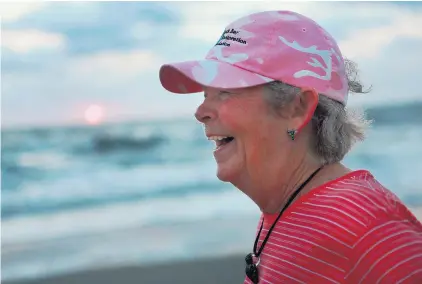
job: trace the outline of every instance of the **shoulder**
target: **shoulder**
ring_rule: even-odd
[[[363,223],[367,226],[381,219],[407,219],[413,222],[417,222],[417,220],[403,203],[398,196],[379,182],[369,171],[363,170],[359,170],[353,172],[327,184],[320,190],[315,195],[310,201],[319,204],[331,205],[337,209],[337,211],[341,210],[348,214],[350,221]]]
[[[295,208],[287,218],[304,226],[311,226],[312,230],[320,234],[323,241],[326,242],[342,244],[345,252],[352,248],[354,243],[382,220],[393,223],[397,221],[413,224],[417,227],[422,227],[418,221],[410,212],[398,197],[376,180],[370,172],[363,170],[353,172],[312,191]]]
[[[353,244],[350,252],[348,256],[350,262],[350,266],[346,278],[355,283],[421,283],[422,279],[422,225],[414,218],[406,214],[395,213],[390,216],[381,218],[375,221],[358,236]]]

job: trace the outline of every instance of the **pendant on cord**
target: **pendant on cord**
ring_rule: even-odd
[[[260,259],[260,258],[255,256],[253,253],[249,253],[245,258],[246,265],[245,272],[247,276],[254,284],[258,284],[259,280],[259,275],[257,266],[259,265]],[[257,262],[255,264],[254,261],[254,257],[257,258]]]

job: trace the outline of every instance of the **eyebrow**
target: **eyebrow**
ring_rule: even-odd
[[[219,94],[224,93],[230,93],[235,94],[234,90],[230,89],[224,89],[222,90],[218,90],[218,92]],[[204,91],[204,98],[206,98],[208,94],[206,93],[208,92]]]
[[[234,90],[235,89],[222,89],[218,90],[218,93],[235,93]],[[204,91],[204,95],[205,94],[208,92]]]

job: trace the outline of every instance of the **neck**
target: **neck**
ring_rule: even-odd
[[[310,164],[302,164],[292,171],[288,179],[284,176],[280,177],[285,179],[285,182],[280,181],[272,186],[266,187],[267,191],[263,192],[263,198],[257,202],[258,205],[263,213],[270,214],[278,213],[285,205],[289,199],[294,193],[312,174],[312,173],[322,166],[316,163],[312,163]],[[324,166],[305,186],[296,197],[296,199],[312,190],[313,189],[329,181],[342,176],[351,171],[339,163],[335,164]]]
[[[286,175],[281,176],[279,175],[274,175],[278,177],[278,181],[274,181],[272,186],[266,187],[265,195],[262,201],[258,205],[263,213],[269,214],[273,214],[278,213],[288,200],[299,187],[312,173],[320,167],[319,165],[310,165],[302,163],[297,167],[290,173],[288,178],[286,180]],[[306,189],[303,187],[302,191]]]

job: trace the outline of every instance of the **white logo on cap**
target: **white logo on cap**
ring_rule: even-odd
[[[293,77],[298,78],[309,76],[328,81],[331,80],[332,64],[332,60],[331,56],[334,54],[339,62],[341,62],[340,57],[336,53],[332,47],[331,50],[318,50],[316,45],[307,48],[302,46],[295,41],[291,42],[287,41],[283,36],[279,36],[280,40],[286,45],[299,51],[305,53],[318,55],[322,58],[324,62],[327,67],[323,66],[323,65],[319,60],[314,57],[311,58],[313,62],[308,62],[306,63],[314,67],[323,69],[326,75],[322,76],[312,71],[308,70],[301,70],[295,73]]]

